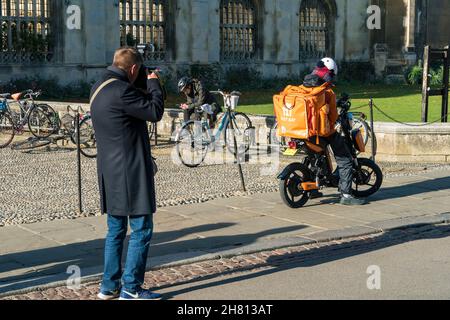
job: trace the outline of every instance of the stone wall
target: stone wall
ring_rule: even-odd
[[[428,11],[428,20],[427,41],[432,47],[441,48],[447,45],[450,45],[450,1],[444,0],[446,1],[438,1],[434,2],[433,6],[429,6]]]
[[[378,159],[395,162],[449,163],[450,161],[450,124],[436,124],[419,127],[411,127],[390,123],[376,123],[375,130],[378,142]]]
[[[427,163],[450,163],[450,124],[435,124],[424,126],[417,124],[413,124],[413,126],[408,126],[392,123],[375,122],[375,130],[378,146],[377,159],[381,161],[394,162]],[[158,134],[162,136],[164,140],[174,136],[174,134],[180,127],[183,120],[183,115],[181,111],[177,110],[167,110],[162,121],[158,125]],[[269,138],[275,119],[274,117],[256,116],[250,116],[251,120],[255,129],[255,143],[259,144],[263,146],[269,142]],[[50,102],[48,103],[61,113],[65,112],[68,103],[58,103]],[[81,105],[85,110],[89,110],[89,106],[85,104],[72,104],[72,108]],[[367,151],[371,152],[370,143]],[[371,157],[367,153],[365,157]]]
[[[424,44],[440,47],[450,42],[450,2],[445,0],[322,0],[332,5],[334,18],[332,25],[334,30],[333,45],[330,52],[337,60],[382,62],[378,74],[381,75],[383,67],[391,61],[395,65],[414,63],[416,51],[420,55]],[[78,81],[89,81],[97,79],[99,74],[112,60],[114,51],[120,44],[119,0],[72,0],[68,1],[56,1],[52,17],[55,34],[55,55],[51,63],[31,65],[12,64],[0,65],[0,82],[27,76],[57,77],[63,85]],[[233,66],[250,66],[259,70],[265,78],[278,77],[293,78],[302,73],[303,69],[309,67],[315,63],[314,59],[307,61],[299,59],[299,13],[302,0],[255,0],[258,19],[257,54],[253,61],[236,61],[222,64],[225,68]],[[203,64],[207,65],[220,62],[220,0],[167,0],[167,49],[166,60],[158,65],[171,66],[172,72],[191,64]],[[366,28],[367,7],[373,4],[379,5],[382,10],[382,29],[371,31]],[[81,9],[81,30],[69,30],[66,26],[68,5],[78,5]],[[386,45],[387,56],[382,52],[378,58],[374,48],[376,44]]]
[[[114,50],[120,46],[120,29],[118,0],[72,0],[70,1],[57,1],[56,12],[52,14],[54,23],[53,28],[56,32],[55,45],[55,57],[52,62],[41,65],[0,65],[0,81],[8,81],[15,78],[22,78],[26,76],[57,77],[63,85],[73,82],[95,80],[105,67],[112,62]],[[159,64],[171,66],[174,71],[179,66],[194,64],[210,64],[220,62],[220,0],[169,0],[168,12],[170,25],[166,28],[171,34],[166,62]],[[299,61],[299,13],[301,0],[255,0],[258,8],[258,51],[255,59],[245,65],[257,68],[266,77],[295,77],[316,61]],[[335,30],[333,51],[337,60],[350,60],[369,61],[369,40],[368,31],[365,27],[366,11],[369,0],[329,0],[335,3]],[[68,5],[78,5],[82,9],[81,30],[70,30],[66,28],[67,10]],[[242,65],[239,60],[232,63],[224,63],[225,67]]]

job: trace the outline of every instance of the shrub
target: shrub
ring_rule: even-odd
[[[414,66],[408,71],[407,78],[409,84],[416,85],[421,84],[423,80],[423,69],[422,64],[420,61],[419,64]]]
[[[371,62],[350,62],[344,61],[340,63],[339,70],[338,79],[340,82],[355,83],[373,83],[375,80],[374,73],[375,75],[375,68]]]
[[[207,85],[207,89],[212,90],[217,90],[222,86],[223,82],[223,70],[221,64],[217,63],[212,64],[191,64],[189,72],[192,77],[198,79]]]
[[[262,88],[263,84],[261,73],[257,70],[251,67],[232,67],[226,71],[224,84],[227,90],[241,90],[258,89]]]
[[[444,72],[444,67],[442,66],[436,69],[432,69],[430,72],[431,76],[430,82],[430,85],[435,86],[442,86],[443,82]]]
[[[408,72],[407,77],[409,83],[413,85],[417,85],[422,84],[423,80],[423,70],[422,61],[419,61],[419,63],[411,68]],[[431,66],[430,71],[430,86],[442,86],[443,82],[444,68],[441,64],[440,66],[435,64]]]
[[[24,78],[20,78],[14,79],[4,84],[2,84],[1,89],[2,92],[8,92],[12,93],[19,92],[30,89],[37,90],[42,90],[42,99],[49,99],[53,100],[55,99],[62,100],[68,99],[85,100],[89,98],[90,93],[93,82],[90,83],[81,81],[72,83],[68,85],[62,86],[56,78],[45,79],[38,77],[26,77]]]

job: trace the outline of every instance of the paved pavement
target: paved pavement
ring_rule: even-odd
[[[307,251],[286,253],[282,255],[269,257],[261,267],[241,272],[212,277],[205,277],[182,284],[169,286],[158,291],[167,299],[199,301],[204,300],[325,300],[333,299],[356,300],[383,300],[425,299],[450,300],[450,274],[447,267],[450,262],[450,225],[442,225],[426,230],[410,230],[406,232],[391,231],[367,241],[356,240],[349,243],[335,244],[327,247],[311,249]]]
[[[295,210],[287,208],[276,193],[271,193],[215,200],[205,203],[161,209],[155,217],[156,232],[152,245],[149,260],[149,268],[169,267],[221,257],[228,257],[290,246],[298,246],[337,239],[371,234],[413,224],[450,222],[450,212],[448,205],[450,198],[450,171],[443,170],[386,179],[383,189],[372,198],[369,205],[351,209],[335,204],[336,194],[327,193],[324,199],[311,201],[307,207]],[[66,273],[68,267],[75,265],[81,267],[81,275],[87,279],[101,274],[104,237],[106,232],[105,217],[93,217],[74,220],[66,220],[0,228],[0,294],[11,293],[16,290],[25,290],[38,286],[53,284],[58,281],[64,283],[70,275]]]

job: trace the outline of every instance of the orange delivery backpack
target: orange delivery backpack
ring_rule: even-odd
[[[286,87],[284,91],[273,97],[274,107],[278,125],[278,136],[306,140],[316,136],[318,141],[320,137],[329,137],[335,133],[335,124],[338,118],[336,103],[336,96],[332,89],[330,84],[327,83],[319,87],[291,86]]]

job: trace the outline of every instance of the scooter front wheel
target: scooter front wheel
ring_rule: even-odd
[[[302,189],[302,183],[308,182],[312,181],[310,177],[310,172],[307,167],[299,163],[295,163],[287,167],[280,176],[280,191],[281,197],[284,203],[291,208],[301,208],[309,201],[310,197],[310,193]]]
[[[371,160],[363,158],[358,158],[359,168],[355,172],[353,177],[352,190],[354,196],[358,198],[365,198],[370,196],[378,192],[382,185],[383,181],[383,174],[381,169],[376,163]]]

